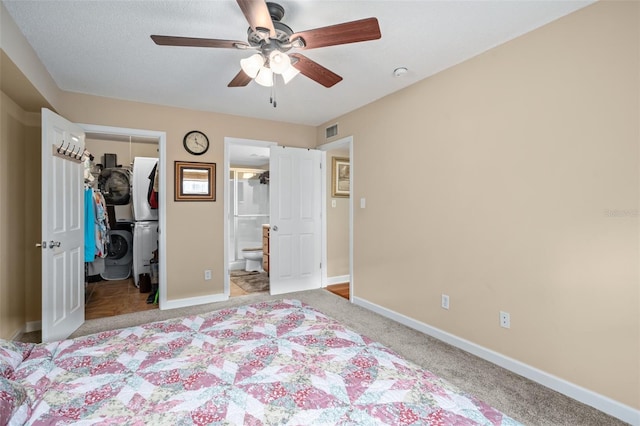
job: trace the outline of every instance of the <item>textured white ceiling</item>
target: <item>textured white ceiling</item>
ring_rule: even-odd
[[[239,71],[239,60],[251,54],[242,50],[156,46],[148,36],[153,34],[225,39],[246,41],[248,24],[235,0],[112,1],[96,0],[2,0],[6,8],[60,88],[66,91],[302,124],[317,125],[362,106],[594,2],[590,0],[484,1],[383,1],[280,0],[286,12],[282,22],[290,26],[295,32],[368,17],[378,17],[382,35],[380,40],[303,51],[305,55],[343,77],[343,81],[328,89],[301,75],[288,84],[276,87],[277,109],[269,105],[271,90],[252,82],[246,87],[228,89],[227,84]],[[399,78],[393,77],[393,69],[406,66],[410,72]]]

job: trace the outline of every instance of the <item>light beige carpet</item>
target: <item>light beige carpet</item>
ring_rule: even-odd
[[[538,426],[618,426],[624,423],[597,410],[456,348],[351,303],[347,300],[324,290],[314,290],[278,296],[261,293],[238,297],[223,302],[171,310],[156,310],[86,321],[71,337],[76,337],[102,331],[187,315],[200,313],[267,300],[286,298],[297,299],[314,307],[358,332],[384,344],[415,363],[432,372],[524,424]]]

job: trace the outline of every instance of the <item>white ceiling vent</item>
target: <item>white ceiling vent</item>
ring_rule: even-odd
[[[338,133],[338,125],[337,123],[325,129],[326,139],[328,139],[337,135]]]

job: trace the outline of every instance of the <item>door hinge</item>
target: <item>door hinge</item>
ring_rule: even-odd
[[[320,263],[320,269],[322,269],[322,263]]]

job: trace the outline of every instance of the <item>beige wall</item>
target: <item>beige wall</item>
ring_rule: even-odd
[[[327,210],[326,214],[327,226],[327,275],[329,279],[350,274],[349,263],[349,198],[339,197],[332,197],[332,160],[334,157],[345,158],[349,158],[349,150],[337,150],[327,151],[326,158],[326,166],[329,172],[327,175]],[[332,201],[335,201],[336,207],[332,206]]]
[[[95,139],[87,138],[85,142],[85,146],[94,156],[94,164],[104,164],[104,159],[103,157],[105,153],[117,154],[117,164],[124,167],[131,166],[135,157],[148,157],[157,158],[159,155],[157,142],[131,142],[119,140],[113,140]]]
[[[59,113],[74,122],[167,132],[166,156],[163,160],[167,167],[167,194],[163,194],[167,201],[167,293],[168,300],[223,294],[224,279],[223,272],[225,200],[223,200],[223,157],[224,137],[273,141],[286,146],[311,147],[315,145],[315,127],[298,125],[154,105],[63,92],[58,109]],[[217,163],[216,178],[217,202],[173,202],[173,164],[176,159]],[[196,157],[187,153],[182,146],[183,136],[192,129],[199,129],[208,136],[211,145],[206,154]],[[213,270],[213,279],[205,282],[203,275],[205,269]]]
[[[33,320],[28,314],[31,303],[40,304],[40,292],[33,294],[26,292],[25,288],[32,288],[34,280],[40,281],[39,251],[34,245],[40,238],[40,223],[39,219],[40,203],[40,182],[39,151],[40,130],[32,114],[27,113],[23,110],[4,93],[0,91],[0,284],[0,337],[6,338],[14,336],[21,331],[27,321]],[[34,211],[38,212],[38,221],[33,224]],[[31,258],[38,258],[37,265],[27,260]]]
[[[28,150],[34,154],[25,157],[24,162],[25,212],[24,210],[25,226],[24,242],[25,246],[25,278],[24,282],[26,323],[32,328],[36,329],[41,320],[42,278],[42,250],[35,247],[35,243],[41,240],[41,157],[35,154],[41,152],[41,119],[40,114],[32,114],[29,125],[26,129],[26,143]]]
[[[600,2],[329,123],[340,122],[340,137],[353,135],[357,186],[354,198],[366,197],[366,209],[355,209],[355,283],[358,296],[636,408],[640,408],[639,241],[639,41],[639,2]],[[512,314],[509,331],[498,326],[499,310]],[[450,295],[451,310],[440,309],[441,293]],[[317,139],[322,140],[324,126],[318,126]]]

